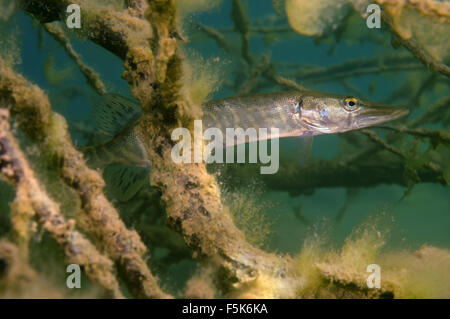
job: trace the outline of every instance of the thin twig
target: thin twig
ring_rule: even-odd
[[[232,6],[231,17],[234,23],[236,31],[240,32],[241,38],[241,53],[244,59],[249,65],[253,65],[254,59],[250,47],[250,38],[249,29],[250,23],[244,7],[241,0],[232,0]]]
[[[106,88],[104,84],[101,80],[99,74],[92,68],[86,65],[82,60],[80,55],[75,51],[66,35],[65,35],[63,30],[59,26],[55,24],[44,24],[45,30],[58,42],[59,42],[64,49],[80,70],[85,77],[87,82],[97,93],[101,95],[106,93]]]
[[[372,131],[365,129],[359,131],[367,136],[374,142],[378,145],[387,150],[401,157],[401,158],[405,158],[405,155],[399,150],[391,145],[390,145],[383,139],[379,137]]]

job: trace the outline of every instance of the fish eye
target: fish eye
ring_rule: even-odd
[[[357,110],[359,107],[358,103],[358,99],[354,97],[348,97],[344,99],[343,102],[344,109],[350,112]]]

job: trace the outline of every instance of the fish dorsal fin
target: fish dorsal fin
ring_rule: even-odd
[[[93,106],[93,116],[96,128],[96,132],[95,145],[101,145],[111,141],[121,132],[128,128],[140,117],[142,112],[138,102],[115,93],[106,93],[100,97],[100,99],[98,103]]]
[[[113,198],[123,202],[130,200],[149,182],[149,173],[150,169],[147,167],[142,167],[130,166],[119,163],[115,163],[106,167],[103,174],[105,181],[107,185],[106,190]]]

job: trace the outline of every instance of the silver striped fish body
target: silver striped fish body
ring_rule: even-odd
[[[227,128],[241,128],[245,130],[251,128],[279,128],[279,137],[306,136],[339,133],[371,126],[390,121],[408,114],[408,110],[402,108],[383,105],[349,96],[309,91],[295,91],[293,92],[265,93],[261,94],[234,97],[211,101],[204,104],[204,113],[203,122],[206,127],[216,127],[225,132]],[[274,137],[269,135],[268,139]]]
[[[209,101],[203,104],[203,129],[216,128],[225,136],[227,146],[269,139],[295,136],[300,137],[339,133],[371,126],[386,122],[408,114],[406,109],[382,105],[358,98],[335,94],[328,94],[311,91],[292,91],[247,95]],[[140,105],[134,101],[116,94],[106,94],[94,113],[101,128],[101,138],[107,142],[96,149],[98,158],[107,158],[106,162],[115,162],[117,157],[133,165],[148,166],[149,162],[146,158],[146,149],[135,129],[141,112]],[[245,140],[235,139],[237,128],[244,130]],[[262,129],[266,129],[266,135],[260,134]],[[256,134],[247,134],[249,130],[253,130]],[[279,130],[274,132],[274,128]]]
[[[302,124],[300,108],[301,106],[301,93],[297,92],[282,92],[278,93],[270,93],[241,96],[209,101],[203,105],[203,124],[205,129],[210,128],[219,128],[225,135],[228,129],[232,129],[241,128],[245,131],[252,128],[256,130],[263,128],[267,129],[267,139],[273,138],[271,129],[276,128],[279,130],[279,137],[300,136],[310,134],[310,130]],[[246,142],[253,142],[255,141],[247,138]],[[261,140],[261,136],[258,135],[257,140]]]

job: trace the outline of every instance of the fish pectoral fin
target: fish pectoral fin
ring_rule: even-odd
[[[132,125],[141,115],[142,111],[140,105],[136,101],[114,93],[106,93],[100,97],[99,102],[94,105],[92,111],[96,132],[95,145],[100,145],[111,141],[121,132]]]
[[[295,154],[298,159],[301,166],[307,165],[306,164],[309,159],[310,159],[312,151],[314,137],[312,136],[305,136],[297,138],[299,146],[296,151]]]
[[[119,163],[115,163],[106,167],[103,173],[103,176],[106,183],[106,193],[110,195],[114,198],[122,202],[125,202],[133,198],[149,181],[150,167],[144,167],[130,166]]]

